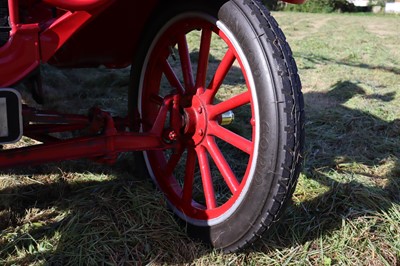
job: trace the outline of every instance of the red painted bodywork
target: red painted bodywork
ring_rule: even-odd
[[[9,0],[10,37],[7,43],[0,48],[0,88],[11,87],[24,79],[44,62],[59,67],[95,67],[101,65],[111,68],[119,68],[129,66],[140,39],[141,34],[149,24],[153,13],[165,0],[150,0],[138,2],[133,0]],[[165,149],[171,145],[164,141],[165,135],[173,139],[178,129],[168,132],[163,129],[168,110],[172,105],[172,99],[165,99],[152,128],[148,133],[136,133],[126,132],[126,128],[131,125],[125,120],[115,120],[105,113],[98,112],[99,120],[89,121],[88,117],[39,112],[27,107],[23,108],[24,135],[43,142],[43,144],[29,147],[0,151],[0,167],[11,167],[21,165],[82,158],[91,158],[107,162],[113,162],[118,152],[153,149]],[[97,132],[101,123],[102,134],[96,134],[68,140],[62,140],[51,137],[47,133],[87,129]],[[291,3],[301,3],[305,0],[286,0]],[[175,122],[177,129],[181,123],[179,119]],[[178,4],[175,0],[169,4]]]
[[[18,8],[18,1],[9,0],[10,14],[10,20],[12,28],[8,43],[0,48],[0,87],[6,87],[11,86],[24,78],[41,63],[48,63],[62,67],[76,67],[104,65],[111,67],[126,67],[131,63],[132,53],[135,49],[140,35],[152,12],[160,2],[156,0],[148,0],[138,8],[136,1],[96,0],[76,1],[47,0],[42,2],[32,1],[24,1],[24,11],[31,15],[23,18],[19,16]],[[53,7],[57,7],[56,12]]]
[[[128,0],[45,0],[41,1],[29,0],[8,0],[10,9],[11,35],[7,44],[0,48],[0,87],[6,87],[11,86],[24,78],[41,63],[48,63],[62,67],[86,67],[102,65],[109,67],[127,67],[131,62],[132,54],[136,47],[141,33],[149,21],[151,15],[155,8],[160,5],[161,0],[148,0],[140,3],[140,8],[136,1]],[[20,7],[29,15],[20,18],[19,12]],[[299,4],[306,0],[284,0],[287,2]]]
[[[99,8],[113,1],[105,0],[43,0],[43,2],[53,6],[59,7],[59,8],[72,11],[89,11],[94,9]]]

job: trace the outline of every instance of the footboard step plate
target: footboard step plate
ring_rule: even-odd
[[[14,89],[6,88],[0,88],[0,144],[14,143],[19,141],[23,134],[22,108],[21,100],[21,96],[19,92]]]

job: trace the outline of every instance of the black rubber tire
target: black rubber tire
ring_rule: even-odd
[[[211,226],[194,224],[180,216],[181,220],[185,223],[188,234],[192,237],[201,239],[213,247],[229,252],[235,252],[247,247],[257,239],[278,220],[291,196],[295,188],[301,168],[304,137],[304,107],[300,81],[296,65],[290,48],[282,32],[277,23],[263,4],[257,0],[203,1],[192,1],[170,2],[160,8],[162,12],[157,14],[147,29],[140,49],[136,51],[131,72],[130,113],[133,117],[138,117],[138,103],[141,80],[146,69],[145,58],[158,31],[170,20],[179,15],[189,12],[200,12],[213,17],[224,24],[235,37],[245,55],[250,66],[255,88],[259,108],[260,124],[260,137],[254,174],[248,189],[237,209],[226,219],[217,224]]]

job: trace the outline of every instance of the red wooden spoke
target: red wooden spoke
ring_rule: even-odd
[[[187,156],[185,170],[185,175],[184,179],[183,192],[182,199],[184,203],[184,204],[189,205],[191,204],[192,198],[193,184],[194,180],[194,176],[196,160],[196,153],[194,149],[192,148],[188,148],[187,152]]]
[[[216,118],[219,115],[244,105],[250,103],[251,97],[251,93],[248,91],[241,93],[229,99],[215,105],[209,105],[207,108],[208,114],[210,119],[212,120]]]
[[[179,102],[180,104],[180,97],[179,97],[175,95],[174,98],[170,115],[170,126],[175,129],[175,134],[180,135],[180,133],[179,129],[182,125],[182,120],[181,116]]]
[[[178,93],[183,94],[184,90],[184,89],[178,78],[175,74],[172,68],[167,60],[163,60],[163,72],[168,80],[172,87],[176,88],[178,91]]]
[[[168,177],[173,174],[173,170],[175,169],[178,164],[180,159],[182,156],[183,151],[181,150],[180,150],[175,153],[173,153],[170,157],[168,162],[164,170],[164,172],[163,174]]]
[[[207,136],[207,149],[212,158],[222,175],[231,192],[232,192],[233,195],[238,189],[240,185],[235,175],[231,169],[231,168],[215,142],[214,137]]]
[[[193,94],[195,93],[194,88],[194,82],[192,70],[192,64],[191,64],[189,51],[186,39],[186,35],[180,35],[178,39],[178,47],[182,70],[184,81],[185,88],[189,93]]]
[[[213,99],[224,80],[230,69],[236,58],[232,50],[228,49],[216,71],[208,87],[206,92],[206,96],[209,103]]]
[[[160,96],[156,94],[152,94],[150,97],[150,101],[156,104],[161,106],[163,103],[164,99]]]
[[[204,88],[205,86],[207,72],[209,55],[210,49],[211,40],[212,32],[210,29],[203,29],[202,31],[200,47],[199,54],[199,59],[196,78],[196,88]]]
[[[198,158],[201,175],[205,199],[206,201],[206,205],[208,209],[213,209],[217,207],[216,200],[213,185],[210,167],[208,159],[206,150],[203,146],[199,145],[196,149],[197,154]]]
[[[208,134],[215,136],[221,139],[235,147],[250,155],[252,152],[253,146],[253,142],[248,140],[245,138],[221,126],[215,121],[210,121],[208,125]]]

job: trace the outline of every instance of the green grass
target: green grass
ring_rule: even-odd
[[[154,189],[150,181],[135,172],[133,158],[127,154],[122,154],[114,166],[105,166],[83,160],[14,169],[0,172],[0,265],[7,265],[273,265],[400,265],[400,102],[400,20],[398,16],[372,16],[275,12],[274,15],[286,35],[299,68],[305,101],[306,121],[306,141],[304,165],[292,202],[278,224],[252,248],[238,254],[224,254],[207,248],[187,238],[166,207],[162,195]],[[68,111],[74,105],[74,112],[85,113],[83,106],[101,105],[116,115],[125,112],[128,70],[75,70],[60,72],[45,67],[44,73],[52,73],[46,84],[49,106]],[[60,83],[68,89],[55,90]],[[25,101],[30,102],[29,95],[24,95]],[[93,77],[82,81],[83,75]]]

